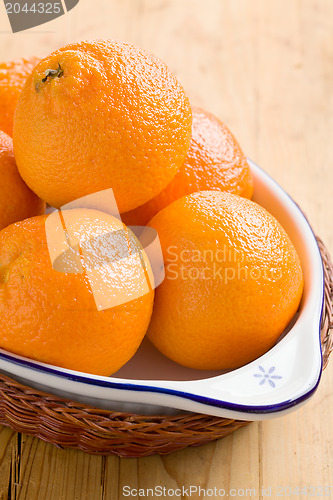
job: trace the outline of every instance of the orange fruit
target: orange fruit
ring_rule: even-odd
[[[303,283],[302,271],[298,255],[288,236],[277,220],[263,208],[252,201],[226,192],[208,191],[191,194],[179,199],[161,211],[148,224],[157,230],[161,243],[165,260],[166,278],[156,290],[154,309],[147,336],[159,350],[174,361],[191,368],[213,370],[232,369],[250,362],[271,348],[296,313],[302,295]]]
[[[14,151],[19,170],[26,183],[42,198],[52,206],[59,207],[75,199],[109,188],[113,189],[120,212],[128,211],[144,203],[153,197],[169,183],[183,162],[189,146],[191,131],[191,110],[188,98],[179,82],[165,64],[156,57],[130,44],[105,40],[97,40],[70,44],[56,51],[41,61],[29,77],[24,87],[17,107],[14,126]]]
[[[32,57],[28,59],[18,59],[11,61],[0,63],[0,129],[12,137],[13,129],[13,122],[15,110],[20,93],[28,76],[40,59],[36,57]]]
[[[45,210],[45,203],[36,196],[27,186],[19,175],[15,161],[13,151],[13,143],[11,138],[5,133],[0,131],[0,229],[20,220],[37,215],[43,214]]]
[[[146,332],[152,311],[154,292],[147,282],[147,276],[150,272],[149,262],[137,239],[118,219],[99,211],[86,209],[75,209],[62,212],[66,229],[72,241],[81,239],[94,243],[82,253],[85,263],[82,273],[76,267],[73,272],[61,272],[52,267],[49,251],[62,246],[59,228],[53,221],[53,228],[48,224],[54,214],[31,218],[14,224],[0,232],[0,347],[19,355],[70,369],[102,375],[109,375],[115,372],[133,356]],[[113,297],[108,307],[98,309],[102,288],[97,289],[103,283],[105,294],[114,293],[114,298],[126,298],[112,307]],[[96,266],[93,261],[88,273],[87,260],[93,256],[96,263],[102,258],[106,248],[112,263],[110,268]],[[103,247],[103,237],[114,234],[113,246]],[[92,276],[91,272],[99,272],[100,282]],[[97,283],[96,288],[91,287],[93,282]],[[65,256],[65,264],[70,263]]]
[[[154,215],[174,201],[186,195],[197,191],[212,190],[226,191],[246,197],[251,198],[253,191],[253,180],[251,171],[245,156],[236,140],[225,124],[208,112],[192,106],[192,133],[189,150],[183,164],[173,179],[162,192],[143,205],[127,213],[123,214],[122,219],[126,225],[146,225]]]

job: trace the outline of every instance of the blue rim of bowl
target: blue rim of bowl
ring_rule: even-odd
[[[196,395],[183,391],[147,385],[146,386],[125,382],[115,382],[105,379],[93,379],[80,374],[75,373],[68,370],[69,373],[62,372],[60,367],[53,368],[44,364],[38,364],[28,359],[21,359],[0,351],[0,358],[9,361],[14,364],[35,370],[39,372],[57,376],[72,381],[105,388],[129,391],[144,392],[166,394],[178,397],[208,406],[249,414],[269,414],[283,411],[298,405],[310,397],[317,389],[321,378],[323,361],[321,343],[320,344],[320,371],[317,380],[313,387],[303,394],[294,399],[288,399],[279,403],[267,405],[249,406],[215,399],[203,396]],[[284,192],[301,213],[307,224],[313,236],[320,254],[319,247],[314,233],[303,211],[288,193],[266,172],[253,161],[249,160],[250,164],[254,165],[277,186]],[[319,324],[320,326],[323,312],[324,298],[324,271],[322,262],[322,269],[323,285],[321,309]],[[319,328],[319,343],[321,333]]]

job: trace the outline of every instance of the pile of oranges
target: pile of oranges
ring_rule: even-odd
[[[2,178],[0,200],[0,347],[23,356],[75,370],[107,376],[115,372],[133,356],[146,335],[165,356],[187,367],[214,370],[233,369],[252,361],[272,347],[296,313],[302,296],[303,278],[299,257],[287,234],[275,218],[251,199],[254,185],[251,170],[239,145],[224,123],[206,111],[192,106],[184,89],[169,68],[155,56],[130,44],[105,39],[70,44],[41,59],[21,60],[0,65],[0,174]],[[163,255],[165,278],[155,289],[152,265],[132,226],[146,226],[157,231]],[[108,193],[119,213],[107,209],[108,203],[89,203],[99,193]],[[46,204],[59,210],[44,215]],[[52,236],[48,231],[52,221]]]

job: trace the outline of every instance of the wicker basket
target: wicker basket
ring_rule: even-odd
[[[140,457],[155,454],[167,454],[188,446],[198,446],[223,437],[250,422],[216,417],[200,414],[186,413],[175,416],[149,416],[98,409],[58,397],[24,386],[13,380],[0,374],[0,424],[10,427],[17,431],[37,436],[43,440],[54,444],[59,447],[73,447],[92,454],[108,455],[112,454],[125,457]],[[326,367],[330,353],[333,347],[332,323],[333,297],[333,269],[331,259],[322,241],[318,239],[325,270],[325,300],[321,326],[321,338],[323,358],[323,368]]]

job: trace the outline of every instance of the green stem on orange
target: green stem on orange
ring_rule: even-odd
[[[63,76],[64,72],[59,63],[58,64],[58,68],[55,70],[49,69],[45,71],[45,76],[42,80],[43,83],[45,83],[49,77],[51,79],[58,77],[59,78]]]

